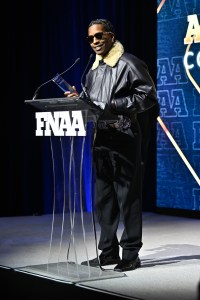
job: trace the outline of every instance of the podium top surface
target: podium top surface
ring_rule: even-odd
[[[69,98],[65,97],[63,98],[55,98],[43,99],[25,100],[25,103],[35,107],[42,111],[64,111],[62,110],[71,111],[79,110],[83,111],[87,111],[94,116],[94,115],[98,115],[102,112],[101,108],[91,102],[87,101],[84,100],[78,97]]]

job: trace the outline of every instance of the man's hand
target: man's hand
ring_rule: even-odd
[[[74,90],[74,92],[66,91],[64,94],[64,96],[69,97],[78,97],[79,95],[77,91],[76,90],[75,86],[72,86],[72,87]]]

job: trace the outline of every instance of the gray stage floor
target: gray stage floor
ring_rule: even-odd
[[[33,276],[37,274],[51,278],[53,280],[61,280],[64,284],[71,281],[74,284],[83,288],[96,290],[103,293],[108,293],[130,299],[147,300],[195,300],[199,299],[200,266],[200,220],[196,219],[163,215],[145,212],[143,215],[143,247],[140,252],[140,256],[142,263],[142,268],[124,273],[118,273],[113,271],[113,266],[103,268],[105,269],[85,267],[82,271],[81,261],[96,257],[95,237],[91,214],[76,215],[75,220],[71,220],[69,216],[57,215],[30,216],[24,217],[0,217],[0,265],[4,267],[8,267],[20,272],[30,272]],[[95,231],[98,239],[99,229],[96,223]],[[58,273],[48,271],[56,266]],[[122,225],[120,224],[118,235],[120,236],[122,229]],[[70,272],[75,272],[75,277],[71,277]],[[73,234],[71,229],[68,228],[73,228]]]

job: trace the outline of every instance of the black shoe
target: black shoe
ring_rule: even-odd
[[[93,267],[96,267],[101,265],[102,266],[110,265],[115,264],[121,263],[120,262],[121,260],[119,256],[114,257],[110,256],[107,256],[101,255],[100,254],[99,259],[97,257],[91,260],[87,261],[84,261],[80,264],[83,265],[88,265],[88,264]]]
[[[139,268],[141,266],[141,262],[138,256],[135,260],[131,261],[122,259],[116,267],[115,265],[114,271],[123,272],[134,270],[137,268]]]

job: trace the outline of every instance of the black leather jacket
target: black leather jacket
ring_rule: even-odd
[[[159,108],[157,99],[155,86],[145,63],[130,53],[124,52],[114,67],[112,67],[105,63],[101,60],[98,67],[94,70],[90,69],[86,77],[85,87],[88,95],[91,101],[97,104],[102,102],[108,106],[114,115],[124,115],[132,119],[133,115],[143,112],[153,107],[157,107],[155,118],[159,113]]]

